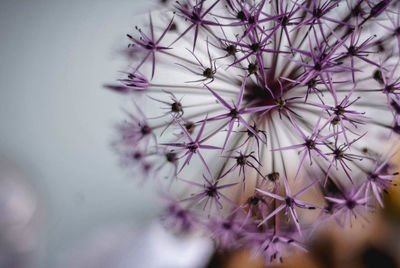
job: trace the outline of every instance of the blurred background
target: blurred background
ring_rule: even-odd
[[[174,238],[165,233],[158,225],[152,225],[158,214],[156,200],[150,183],[142,187],[128,176],[127,172],[118,166],[118,158],[112,150],[110,144],[114,134],[114,126],[122,117],[122,97],[103,88],[104,83],[115,81],[118,70],[124,70],[126,65],[119,52],[127,44],[126,35],[140,20],[140,15],[147,12],[151,3],[145,0],[90,1],[86,0],[2,0],[0,10],[0,229],[0,267],[155,267],[189,267],[184,259],[180,260],[162,241],[172,242]],[[162,266],[150,258],[158,249],[171,255],[159,259],[168,266]],[[186,252],[189,260],[191,241],[180,245],[179,251]],[[158,238],[159,245],[149,245],[146,249],[145,242]],[[196,256],[206,260],[199,251]],[[176,260],[168,264],[168,258]],[[206,255],[208,246],[203,246]],[[196,243],[209,243],[196,240]]]
[[[146,13],[151,3],[145,0],[90,1],[86,0],[2,0],[0,11],[0,236],[0,267],[20,268],[31,267],[47,268],[54,267],[169,267],[173,268],[212,267],[261,267],[260,261],[254,260],[249,265],[247,253],[213,254],[212,244],[207,240],[196,237],[181,238],[172,236],[156,223],[159,211],[151,181],[142,187],[128,176],[127,172],[118,166],[118,159],[112,151],[110,144],[114,134],[114,124],[121,119],[123,98],[104,89],[102,85],[117,78],[116,70],[125,70],[126,63],[118,52],[127,44],[125,36],[140,20],[140,14]],[[324,233],[321,239],[315,242],[315,249],[309,257],[300,256],[293,259],[298,267],[365,267],[396,267],[396,259],[400,255],[398,217],[399,192],[393,192],[394,198],[387,200],[388,213],[378,213],[377,220],[367,229],[360,227],[358,231],[360,239],[352,239],[354,256],[344,249],[351,247],[348,240],[342,231]],[[295,267],[289,262],[286,267]],[[300,266],[300,260],[305,262]]]

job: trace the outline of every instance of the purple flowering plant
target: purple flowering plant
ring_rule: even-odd
[[[384,206],[383,197],[398,174],[390,161],[394,156],[393,146],[400,131],[400,23],[400,2],[388,0],[181,0],[176,2],[161,1],[151,13],[143,29],[135,26],[136,32],[128,34],[129,44],[125,54],[131,65],[117,82],[106,87],[134,99],[133,108],[126,111],[127,119],[118,126],[119,137],[113,144],[127,167],[145,180],[157,180],[166,208],[163,218],[166,225],[178,232],[201,232],[210,236],[219,250],[248,249],[268,262],[280,261],[292,250],[307,251],[307,243],[317,229],[332,221],[348,229],[358,220],[367,220],[370,213]]]

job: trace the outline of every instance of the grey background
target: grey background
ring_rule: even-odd
[[[21,169],[37,191],[39,199],[40,222],[39,227],[38,267],[56,267],[58,260],[67,249],[74,247],[96,230],[104,226],[122,221],[130,221],[137,225],[143,225],[155,216],[157,205],[150,184],[141,189],[136,182],[128,178],[127,173],[118,166],[118,160],[109,145],[114,135],[114,124],[122,119],[121,104],[123,98],[102,88],[102,84],[116,79],[118,70],[123,70],[125,65],[117,50],[127,43],[125,36],[133,27],[138,15],[148,10],[147,1],[107,1],[71,0],[67,1],[53,0],[1,0],[0,12],[0,155]]]

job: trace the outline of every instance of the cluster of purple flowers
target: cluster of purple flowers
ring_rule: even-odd
[[[268,261],[281,261],[284,254],[292,249],[306,250],[306,242],[318,227],[329,221],[334,221],[343,226],[352,226],[355,220],[368,221],[368,214],[378,206],[383,206],[383,197],[397,175],[391,162],[394,155],[393,145],[400,133],[400,3],[393,0],[182,0],[177,2],[161,1],[160,9],[151,13],[144,29],[136,27],[136,33],[127,35],[130,41],[126,55],[132,63],[118,84],[107,85],[112,90],[134,97],[134,109],[127,111],[127,120],[119,125],[120,138],[114,143],[125,164],[144,179],[157,179],[168,207],[163,217],[167,225],[180,231],[203,230],[214,239],[219,249],[250,249]]]

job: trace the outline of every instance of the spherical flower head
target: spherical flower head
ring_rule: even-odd
[[[134,109],[127,108],[127,120],[119,125],[115,148],[125,162],[143,178],[158,180],[159,191],[175,197],[174,202],[166,202],[165,223],[181,232],[199,231],[210,236],[218,249],[249,249],[268,262],[281,261],[294,250],[304,251],[315,230],[332,220],[349,229],[356,220],[363,220],[378,207],[384,205],[382,194],[389,191],[397,172],[391,163],[394,153],[390,148],[400,132],[400,57],[400,6],[397,1],[309,0],[296,1],[208,0],[183,0],[172,3],[162,3],[159,10],[153,10],[141,27],[128,34],[129,70],[119,84],[107,87],[134,97]]]

